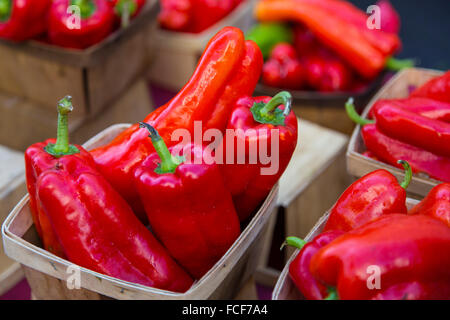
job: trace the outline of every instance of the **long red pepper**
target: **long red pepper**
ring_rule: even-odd
[[[112,6],[105,0],[54,0],[50,8],[48,22],[48,35],[50,42],[59,46],[79,49],[83,49],[93,45],[99,42],[111,33],[113,29],[114,17],[114,12]],[[78,6],[80,16],[76,17],[77,12],[71,12],[67,9],[72,5]]]
[[[420,87],[415,90],[411,93],[410,97],[422,97],[429,98],[440,101],[450,103],[450,71],[446,71],[442,76],[436,77],[432,79]]]
[[[450,157],[450,123],[446,123],[441,121],[428,118],[416,114],[408,110],[387,105],[382,105],[373,109],[373,113],[377,127],[388,136],[421,148],[442,156]]]
[[[287,166],[297,145],[298,127],[297,119],[291,108],[292,96],[284,90],[272,98],[268,97],[260,97],[256,98],[246,97],[239,100],[233,110],[227,127],[227,132],[234,132],[230,137],[227,133],[218,149],[222,152],[224,164],[220,166],[227,189],[231,192],[236,209],[241,221],[247,219],[259,206],[279,179]],[[271,155],[272,162],[268,163],[263,157]],[[279,150],[271,149],[274,143]],[[275,172],[269,172],[271,167]]]
[[[238,237],[240,233],[239,219],[234,208],[230,193],[226,190],[218,167],[214,162],[207,164],[204,158],[205,148],[200,145],[188,144],[183,147],[183,158],[177,157],[170,154],[176,146],[169,150],[162,139],[153,127],[145,123],[139,124],[149,130],[151,140],[157,152],[149,155],[135,171],[135,182],[144,205],[152,229],[174,258],[193,276],[199,280],[223,255]]]
[[[94,161],[88,152],[78,145],[70,145],[68,141],[68,125],[67,115],[73,109],[69,96],[59,102],[58,133],[57,139],[35,144],[26,150],[27,185],[30,194],[33,217],[46,249],[83,267],[125,280],[163,289],[184,292],[192,285],[192,279],[175,263],[167,252],[144,225],[140,223],[128,205],[96,170]]]
[[[430,216],[438,219],[445,223],[450,227],[450,183],[443,183],[434,187],[421,202],[411,209],[408,213],[411,214],[422,214]]]
[[[324,232],[317,236],[309,242],[307,242],[302,239],[295,237],[287,237],[285,242],[282,247],[285,245],[289,245],[301,250],[289,265],[289,275],[297,287],[307,300],[312,300],[333,299],[335,294],[335,290],[330,290],[324,285],[314,278],[310,271],[310,262],[312,258],[320,249],[334,240],[345,232],[338,230],[334,230],[332,231]]]
[[[352,120],[361,125],[361,134],[366,147],[369,150],[380,160],[397,167],[402,167],[397,163],[398,159],[402,159],[408,162],[415,173],[421,172],[427,174],[432,178],[446,182],[450,182],[450,158],[434,154],[421,148],[400,141],[390,137],[380,131],[372,121],[361,118],[357,113],[353,105],[353,101],[351,98],[346,105],[347,112]]]
[[[51,0],[0,0],[0,38],[3,38],[15,41],[21,41],[29,39],[39,35],[45,33],[47,27],[46,20],[48,9],[51,3]]]
[[[238,28],[226,27],[211,39],[204,52],[192,77],[184,87],[170,102],[151,113],[144,121],[155,126],[163,139],[169,146],[178,143],[170,138],[175,129],[186,129],[193,135],[194,121],[202,121],[209,128],[224,129],[232,108],[239,97],[247,95],[253,92],[261,71],[262,59],[259,50],[253,42],[245,41],[243,33]],[[139,130],[138,125],[134,125],[119,135],[110,143],[91,152],[101,172],[113,186],[132,206],[135,212],[143,218],[145,214],[133,182],[133,171],[154,149],[144,130]]]
[[[423,215],[390,214],[368,223],[341,236],[319,250],[311,259],[310,269],[315,278],[327,285],[336,287],[339,299],[450,299],[450,254],[450,228],[436,219]]]
[[[359,74],[367,78],[373,78],[384,68],[388,57],[373,46],[366,38],[359,28],[330,13],[322,8],[305,2],[286,0],[281,0],[277,1],[260,1],[256,6],[255,11],[255,15],[258,20],[264,22],[292,20],[305,24],[323,43],[331,48],[340,55],[343,59],[357,70]]]
[[[438,120],[446,122],[450,122],[450,103],[443,102],[435,100],[428,98],[423,98],[417,97],[419,98],[393,99],[381,99],[377,101],[369,112],[369,115],[372,119],[373,115],[373,111],[383,106],[393,106],[397,107],[402,108],[411,112],[431,119]]]
[[[324,231],[335,230],[349,231],[387,214],[398,213],[407,213],[407,209],[405,204],[406,198],[406,189],[410,182],[412,173],[409,165],[407,162],[400,160],[405,169],[405,179],[400,185],[395,176],[383,169],[377,170],[370,173],[357,180],[349,187],[345,190],[331,210]]]

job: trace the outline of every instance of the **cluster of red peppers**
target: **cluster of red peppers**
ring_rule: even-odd
[[[46,249],[84,267],[125,280],[172,291],[184,292],[198,279],[214,266],[240,235],[241,224],[256,212],[285,169],[297,144],[297,120],[291,108],[291,95],[284,91],[274,97],[251,97],[261,72],[263,60],[260,50],[254,42],[245,40],[241,30],[227,26],[210,40],[191,79],[171,101],[151,113],[143,122],[134,125],[120,134],[111,143],[88,152],[78,145],[68,145],[67,114],[71,108],[70,98],[63,99],[59,106],[58,138],[33,145],[26,150],[27,183],[34,223]],[[258,158],[256,162],[241,164],[216,161],[215,156],[220,152],[228,153],[229,141],[217,141],[216,149],[211,150],[203,141],[186,143],[174,141],[172,135],[178,128],[193,135],[196,121],[201,121],[203,128],[212,129],[225,135],[226,129],[241,130],[246,134],[236,137],[246,143],[268,144],[268,154],[277,153],[271,148],[273,139],[279,139],[277,170],[268,176],[260,172],[272,165]],[[234,154],[247,160],[255,156],[253,148],[238,149]],[[156,237],[144,226],[148,223]]]
[[[365,12],[344,0],[260,0],[255,9],[255,17],[261,24],[249,31],[249,38],[254,40],[264,48],[266,61],[263,73],[263,83],[272,87],[313,90],[323,92],[346,91],[357,91],[362,89],[386,67],[395,70],[412,65],[412,60],[399,61],[391,57],[402,46],[398,35],[400,24],[399,16],[388,0],[382,0],[377,3],[381,11],[381,22],[380,29],[368,29],[367,24],[368,17]],[[283,32],[278,24],[283,24],[285,29]],[[292,33],[287,38],[285,33]]]
[[[414,172],[425,174],[434,179],[445,182],[450,182],[450,70],[441,76],[434,78],[422,86],[416,89],[405,99],[378,100],[369,112],[370,119],[363,119],[355,111],[352,101],[348,102],[346,106],[349,116],[356,122],[362,126],[361,134],[370,156],[394,166],[398,166],[396,159],[404,159],[409,162]]]
[[[450,251],[450,184],[446,183],[441,184],[432,189],[425,199],[408,211],[405,204],[406,196],[406,189],[411,178],[412,173],[407,161],[398,161],[406,168],[405,179],[400,185],[392,174],[385,170],[377,170],[354,182],[342,195],[331,210],[323,232],[307,243],[303,240],[295,237],[288,237],[285,243],[301,249],[289,266],[289,276],[306,299],[319,300],[326,299],[331,300],[340,299],[363,300],[369,299],[380,300],[401,300],[450,299],[450,255],[441,253]]]
[[[161,10],[158,16],[158,21],[161,27],[168,30],[181,32],[194,33],[200,33],[213,25],[225,17],[237,7],[243,0],[223,0],[219,1],[199,0],[160,0]]]
[[[147,0],[0,0],[0,38],[16,41],[22,41],[37,38],[59,46],[78,49],[83,49],[98,43],[110,34],[120,25],[126,27],[130,19],[134,18],[141,10],[145,4]]]

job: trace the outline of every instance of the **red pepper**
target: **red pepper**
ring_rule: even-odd
[[[311,31],[302,24],[296,24],[294,27],[294,45],[298,55],[304,56],[308,54],[316,49],[318,45],[317,39]]]
[[[420,172],[428,174],[432,178],[446,182],[450,182],[450,158],[434,154],[421,148],[400,141],[390,137],[383,133],[369,120],[361,118],[354,109],[353,102],[354,101],[350,100],[346,105],[347,112],[352,120],[361,125],[361,134],[366,147],[369,150],[380,160],[394,166],[399,167],[398,159],[402,159],[408,162],[415,173]]]
[[[341,236],[322,248],[312,257],[310,269],[315,278],[326,285],[336,287],[339,299],[450,299],[450,232],[450,228],[443,223],[433,218],[423,215],[390,214],[368,223]],[[379,275],[379,287],[376,279]]]
[[[327,9],[315,4],[308,3],[304,1],[283,0],[271,1],[259,1],[255,9],[255,15],[258,20],[263,22],[282,21],[290,20],[295,22],[302,23],[314,33],[322,43],[331,48],[364,77],[370,79],[376,76],[384,67],[388,58],[388,54],[379,50],[374,44],[382,43],[377,37],[375,41],[369,41],[366,34],[360,28],[332,13]],[[330,3],[334,3],[334,1],[325,1],[325,7]]]
[[[331,210],[324,231],[335,230],[349,231],[387,214],[398,213],[407,213],[407,209],[405,204],[406,198],[406,189],[410,182],[412,173],[410,167],[407,162],[400,160],[405,169],[405,180],[400,186],[395,176],[383,169],[374,171],[360,178],[345,190]]]
[[[398,34],[400,30],[401,22],[400,17],[398,13],[392,5],[389,0],[379,0],[376,4],[380,9],[381,16],[380,23],[381,30],[386,32]]]
[[[298,89],[303,86],[305,76],[303,67],[298,59],[297,54],[294,47],[287,43],[280,43],[275,46],[272,51],[269,60],[264,64],[263,71],[263,82],[268,85],[274,87],[283,88]]]
[[[409,211],[409,214],[422,214],[430,216],[438,219],[445,223],[450,227],[450,183],[443,183],[434,187],[423,200]]]
[[[26,150],[27,184],[31,199],[33,216],[46,248],[54,253],[67,258],[72,262],[98,272],[125,280],[163,289],[184,292],[192,285],[192,280],[172,259],[166,250],[138,220],[128,205],[95,169],[95,164],[91,156],[81,146],[69,145],[68,140],[67,114],[73,108],[68,97],[59,102],[59,113],[58,136],[56,143],[37,143]],[[36,220],[36,206],[38,210],[38,215]]]
[[[0,38],[3,38],[15,41],[21,41],[29,39],[44,33],[47,27],[46,22],[46,15],[51,2],[51,0],[0,0]]]
[[[111,0],[111,4],[114,8],[114,12],[121,22],[121,26],[124,27],[128,26],[129,20],[135,18],[140,12],[145,5],[147,0]]]
[[[420,87],[415,90],[411,93],[410,97],[420,97],[429,98],[440,101],[450,103],[450,71],[448,71],[441,76],[432,79]]]
[[[169,146],[177,143],[170,138],[175,129],[186,129],[193,135],[194,121],[203,121],[207,128],[215,128],[224,130],[233,106],[239,97],[251,94],[256,86],[261,70],[262,56],[259,50],[253,42],[244,40],[244,35],[238,28],[228,27],[223,29],[214,37],[209,42],[192,77],[182,90],[170,101],[150,114],[144,121],[155,126],[162,138]],[[129,203],[141,218],[145,216],[143,208],[133,184],[133,171],[154,149],[144,130],[139,130],[138,125],[134,125],[119,135],[109,144],[96,149],[91,152],[101,172],[113,186]]]
[[[226,156],[221,167],[222,172],[227,189],[231,192],[236,209],[241,221],[247,219],[258,207],[267,196],[282,174],[287,166],[297,145],[297,119],[291,108],[292,96],[287,92],[281,92],[272,98],[268,97],[243,98],[238,101],[231,115],[227,131],[236,133],[236,143],[234,143],[234,136],[225,135],[222,144],[217,148]],[[267,154],[275,158],[272,162],[268,163],[260,156],[266,146]],[[272,148],[272,144],[278,144],[278,150]],[[233,150],[232,159],[229,150]]]
[[[155,129],[146,123],[139,124],[149,130],[151,140],[157,152],[147,157],[135,171],[136,184],[145,208],[152,229],[174,258],[193,276],[199,280],[223,255],[240,235],[240,224],[230,194],[225,188],[219,168],[214,162],[208,165],[203,157],[206,148],[198,145],[188,144],[183,147],[183,158],[174,156],[170,153],[175,149],[169,150]]]
[[[428,98],[423,98],[417,97],[419,98],[394,99],[390,100],[386,100],[382,99],[377,101],[374,105],[370,111],[369,115],[372,119],[373,115],[373,110],[374,110],[383,106],[387,106],[389,105],[401,108],[422,116],[432,119],[446,122],[450,122],[450,103],[446,103]]]
[[[289,275],[296,286],[306,299],[311,300],[315,300],[332,299],[334,295],[333,291],[331,292],[321,283],[314,278],[309,269],[312,257],[323,247],[345,233],[337,229],[332,231],[324,232],[315,237],[312,241],[308,242],[305,241],[296,237],[288,237],[282,247],[285,245],[290,245],[299,249],[300,251],[295,258],[289,265]]]
[[[113,8],[106,0],[53,0],[49,13],[48,32],[48,36],[51,43],[64,47],[79,49],[83,49],[93,45],[99,42],[108,36],[113,30],[114,19],[115,19]],[[79,21],[76,18],[76,12],[71,13],[68,9],[70,5],[75,5],[79,7],[81,15]]]
[[[389,105],[381,105],[373,109],[373,113],[376,123],[377,128],[386,134],[391,137],[429,151],[442,156],[450,157],[450,123],[446,123],[441,121],[428,118],[416,114],[408,110]]]

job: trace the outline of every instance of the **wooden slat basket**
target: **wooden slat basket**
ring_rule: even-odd
[[[410,68],[400,72],[384,85],[368,104],[361,115],[366,118],[374,103],[380,99],[385,99],[408,98],[411,88],[421,86],[432,78],[442,75],[441,71],[417,68]],[[361,177],[377,169],[385,169],[389,171],[399,179],[403,179],[404,173],[402,170],[388,164],[367,157],[363,155],[366,150],[361,134],[361,128],[358,124],[353,132],[347,151],[347,169],[349,174],[357,178]],[[408,188],[408,193],[414,197],[422,197],[427,195],[430,190],[440,182],[434,179],[430,178],[423,172],[418,174],[414,174],[411,182]]]
[[[103,299],[107,298],[122,299],[229,299],[233,297],[245,282],[256,270],[259,256],[263,245],[262,237],[265,233],[271,214],[275,211],[278,188],[277,184],[263,203],[261,207],[226,253],[215,265],[211,270],[199,280],[185,293],[175,293],[128,282],[92,271],[81,267],[81,290],[67,290],[66,281],[69,275],[66,271],[72,263],[50,253],[42,248],[33,223],[29,207],[29,196],[27,195],[19,202],[6,219],[2,227],[2,233],[5,253],[13,259],[21,263],[25,270],[25,274],[36,299]],[[119,124],[110,127],[88,141],[84,146],[88,150],[107,143],[112,140],[115,136],[129,126],[128,124]]]
[[[148,44],[151,39],[152,26],[155,22],[158,8],[157,0],[150,0],[138,16],[130,22],[128,27],[117,30],[102,41],[84,50],[68,49],[33,40],[21,43],[15,43],[0,39],[0,91],[16,96],[27,99],[43,108],[55,109],[55,102],[70,93],[73,97],[74,103],[77,107],[73,116],[81,118],[97,114],[117,97],[135,80],[145,72],[149,63]]]
[[[305,300],[305,298],[297,288],[294,283],[291,279],[289,275],[289,265],[295,258],[298,254],[300,250],[296,249],[286,264],[281,274],[273,291],[272,296],[272,300]],[[310,241],[321,233],[328,219],[329,215],[329,211],[323,215],[305,238],[306,241]],[[409,210],[411,208],[418,203],[418,201],[413,199],[407,198],[406,203]]]
[[[184,86],[190,78],[195,70],[198,61],[208,42],[218,31],[227,26],[233,26],[239,28],[245,32],[251,26],[252,16],[252,12],[255,0],[245,0],[226,17],[209,28],[198,34],[193,34],[164,30],[155,25],[154,35],[153,47],[151,51],[153,53],[151,66],[149,72],[149,77],[152,82],[172,90],[178,90]]]

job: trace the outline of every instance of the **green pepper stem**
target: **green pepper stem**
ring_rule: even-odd
[[[395,71],[399,71],[406,68],[411,68],[415,66],[416,62],[414,59],[397,59],[393,57],[390,57],[386,62],[385,67],[389,70]]]
[[[72,96],[67,96],[59,101],[58,106],[58,114],[57,135],[57,139],[55,144],[49,144],[44,148],[47,152],[57,157],[78,153],[80,151],[74,146],[69,144],[68,116],[68,115],[73,109],[72,101]]]
[[[412,171],[411,167],[407,161],[403,160],[398,160],[397,163],[401,164],[404,168],[405,172],[405,176],[403,181],[400,185],[402,188],[406,190],[410,183],[412,178]]]
[[[12,0],[0,0],[0,21],[5,21],[9,19],[11,11],[12,4]]]
[[[174,173],[176,169],[182,162],[179,158],[173,156],[170,152],[167,146],[157,131],[154,127],[148,124],[143,122],[139,122],[139,126],[142,128],[146,128],[149,132],[149,136],[156,151],[161,161],[159,165],[154,171],[160,174],[169,173]]]
[[[130,18],[130,9],[131,11],[130,5],[130,1],[123,1],[121,13],[121,26],[122,28],[126,28],[129,24]]]
[[[81,18],[85,19],[90,17],[95,11],[95,3],[91,0],[71,0],[71,4],[74,5],[78,6],[80,9]]]
[[[292,97],[290,93],[286,91],[282,91],[277,94],[261,109],[260,113],[264,116],[266,116],[273,112],[277,107],[284,104],[285,108],[283,114],[285,116],[287,116],[290,112],[292,105]]]
[[[336,288],[332,287],[328,287],[328,293],[327,297],[324,298],[324,300],[337,300],[339,299],[338,294]]]
[[[292,236],[289,237],[288,236],[281,246],[280,249],[281,250],[287,245],[295,247],[301,250],[303,247],[307,242],[304,240],[300,238]]]
[[[346,103],[345,106],[347,114],[351,120],[358,124],[362,126],[375,123],[375,121],[362,118],[357,112],[354,105],[354,100],[351,96]]]

